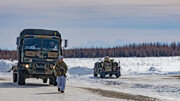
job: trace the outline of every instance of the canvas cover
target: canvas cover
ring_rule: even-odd
[[[61,38],[61,34],[57,31],[53,30],[39,29],[25,29],[20,33],[20,37],[24,37],[26,35],[43,35],[52,36],[56,36],[60,38]]]

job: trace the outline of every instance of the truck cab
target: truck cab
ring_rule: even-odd
[[[53,68],[57,60],[59,55],[62,55],[62,41],[61,34],[57,31],[52,30],[36,29],[24,29],[20,34],[20,35],[17,39],[17,48],[18,62],[17,66],[13,66],[13,82],[17,82],[20,85],[25,85],[25,79],[28,78],[33,78],[42,79],[44,84],[45,83],[46,83],[49,78],[49,84],[56,85],[56,78],[54,75],[54,68]],[[67,46],[67,41],[65,41],[65,46]]]

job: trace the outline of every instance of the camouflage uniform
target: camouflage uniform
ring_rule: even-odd
[[[66,64],[63,60],[61,64],[59,61],[57,63],[56,61],[54,73],[57,78],[56,80],[57,84],[57,88],[60,88],[62,92],[63,90],[64,92],[66,81],[66,75],[65,74],[67,73],[67,69],[68,69]]]
[[[66,74],[67,73],[67,69],[68,69],[66,64],[63,60],[61,64],[58,60],[55,65],[55,71],[54,72],[55,76],[61,76]]]

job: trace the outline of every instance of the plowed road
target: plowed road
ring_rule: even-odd
[[[148,80],[148,78],[146,75],[146,79],[138,79],[141,78],[145,78],[141,76],[135,78],[133,77],[122,77],[118,79],[113,78],[103,79],[89,78],[89,82],[88,80],[77,80],[71,79],[67,81],[65,93],[63,94],[58,93],[56,87],[45,84],[42,83],[42,80],[38,79],[27,79],[26,81],[26,85],[16,85],[18,84],[12,82],[12,80],[10,76],[0,76],[0,101],[120,101],[134,100],[139,101],[161,101],[168,100],[166,101],[176,100],[178,101],[179,95],[175,95],[178,94],[180,91],[175,92],[175,94],[172,98],[170,97],[164,97],[163,93],[159,95],[153,95],[153,91],[149,90],[148,88],[153,89],[157,89],[162,86],[161,84],[158,86],[158,81]],[[175,85],[175,89],[179,90],[180,86],[175,84],[179,82],[178,80],[180,80],[178,76],[176,77],[165,77],[163,78],[167,78],[163,80],[167,80],[173,78],[174,78],[174,83],[170,82]],[[151,86],[152,82],[155,82],[155,86]],[[143,82],[147,82],[146,86]],[[141,91],[142,88],[142,93],[137,91]],[[118,89],[122,89],[122,91],[120,90]],[[147,91],[147,95],[146,93],[145,91]],[[167,87],[169,87],[168,84]],[[169,89],[171,88],[166,88]]]

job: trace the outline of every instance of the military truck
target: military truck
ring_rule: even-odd
[[[54,67],[55,63],[58,59],[58,55],[62,55],[62,41],[61,34],[57,31],[52,30],[36,29],[24,29],[17,38],[17,43],[16,41],[17,46],[17,50],[18,60],[17,66],[13,66],[12,68],[13,72],[13,82],[17,82],[20,85],[25,85],[25,82],[26,78],[33,78],[42,79],[43,81],[43,83],[47,83],[48,78],[49,80],[49,84],[54,86],[58,84],[56,82],[56,78],[54,75]],[[67,40],[63,40],[65,41],[65,43],[64,47],[67,47]]]
[[[112,75],[115,75],[117,79],[118,78],[121,76],[120,68],[121,70],[120,65],[120,61],[119,63],[114,61],[113,59],[109,59],[109,58],[107,55],[104,59],[104,61],[96,62],[94,65],[94,77],[97,77],[98,75],[99,74],[101,78],[105,78],[106,77],[104,76],[109,74],[110,78]]]

